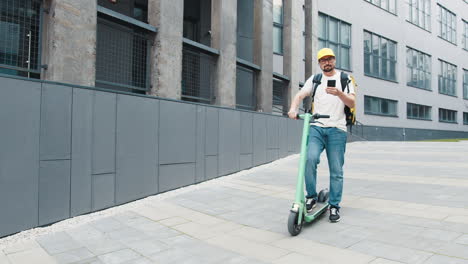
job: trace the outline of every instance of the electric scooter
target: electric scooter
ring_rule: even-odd
[[[318,122],[316,119],[323,118],[329,118],[329,115],[325,115],[305,113],[297,116],[299,120],[303,118],[304,122],[302,140],[301,146],[299,170],[296,188],[295,202],[293,203],[288,220],[288,231],[292,236],[296,236],[301,232],[304,222],[311,222],[318,218],[321,214],[327,210],[329,193],[327,189],[324,189],[319,192],[317,199],[317,203],[315,207],[311,212],[307,212],[305,204],[304,184],[305,176],[305,168],[307,156],[308,142],[310,124]]]

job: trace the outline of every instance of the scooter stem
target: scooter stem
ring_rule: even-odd
[[[307,113],[299,116],[304,120],[303,133],[302,137],[301,146],[300,157],[299,172],[297,180],[296,193],[295,204],[302,205],[301,207],[305,204],[304,185],[305,173],[305,169],[307,157],[307,149],[309,132],[310,126],[311,114]]]

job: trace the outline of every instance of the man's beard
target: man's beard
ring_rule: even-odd
[[[330,72],[334,70],[334,67],[330,65],[326,65],[325,67],[324,65],[323,71],[326,72]]]

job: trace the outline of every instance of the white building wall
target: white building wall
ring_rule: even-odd
[[[463,68],[468,69],[468,52],[462,48],[463,20],[468,21],[468,4],[460,0],[442,1],[432,1],[431,12],[431,33],[407,22],[409,7],[407,1],[397,0],[397,14],[395,15],[384,10],[363,0],[336,0],[334,1],[317,1],[319,11],[351,24],[352,36],[351,56],[352,74],[356,79],[359,85],[357,97],[358,98],[357,115],[358,120],[365,125],[445,130],[468,131],[468,125],[463,125],[463,112],[468,112],[468,100],[463,100]],[[397,42],[397,82],[393,82],[370,77],[364,75],[364,60],[363,41],[364,29]],[[432,92],[412,87],[406,86],[406,52],[407,46],[431,55],[432,66],[431,81]],[[364,114],[364,95],[393,99],[398,101],[398,118]],[[457,66],[457,98],[438,93],[439,59],[449,62]],[[448,9],[456,14],[457,24],[457,46],[438,37],[439,32],[438,21],[438,2]],[[423,121],[411,119],[407,119],[406,108],[407,102],[432,106],[432,121]],[[439,123],[438,111],[439,107],[457,111],[457,124]]]

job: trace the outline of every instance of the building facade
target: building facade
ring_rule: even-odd
[[[5,0],[0,3],[0,32],[8,37],[0,41],[0,73],[116,90],[194,102],[285,115],[292,99],[308,77],[320,70],[316,62],[316,52],[323,47],[333,48],[337,56],[337,67],[353,75],[358,82],[357,103],[357,118],[362,128],[362,136],[369,135],[369,139],[385,139],[406,140],[406,128],[421,133],[421,138],[456,137],[468,132],[468,16],[468,4],[463,0],[448,1],[412,0],[339,0],[332,3],[315,0],[108,0]],[[378,137],[396,129],[396,134]]]
[[[357,101],[357,120],[367,126],[367,137],[377,137],[370,132],[377,129],[384,138],[408,139],[408,130],[423,137],[453,137],[466,135],[468,128],[468,99],[467,95],[468,65],[467,32],[468,22],[468,3],[462,0],[450,1],[412,0],[407,1],[395,0],[362,0],[346,1],[335,1],[333,5],[328,2],[316,1],[317,10],[313,14],[318,16],[317,27],[313,27],[313,35],[318,37],[317,49],[324,47],[333,48],[338,54],[337,66],[353,75],[358,82]],[[394,130],[400,128],[396,135]],[[417,138],[416,134],[409,138]]]

